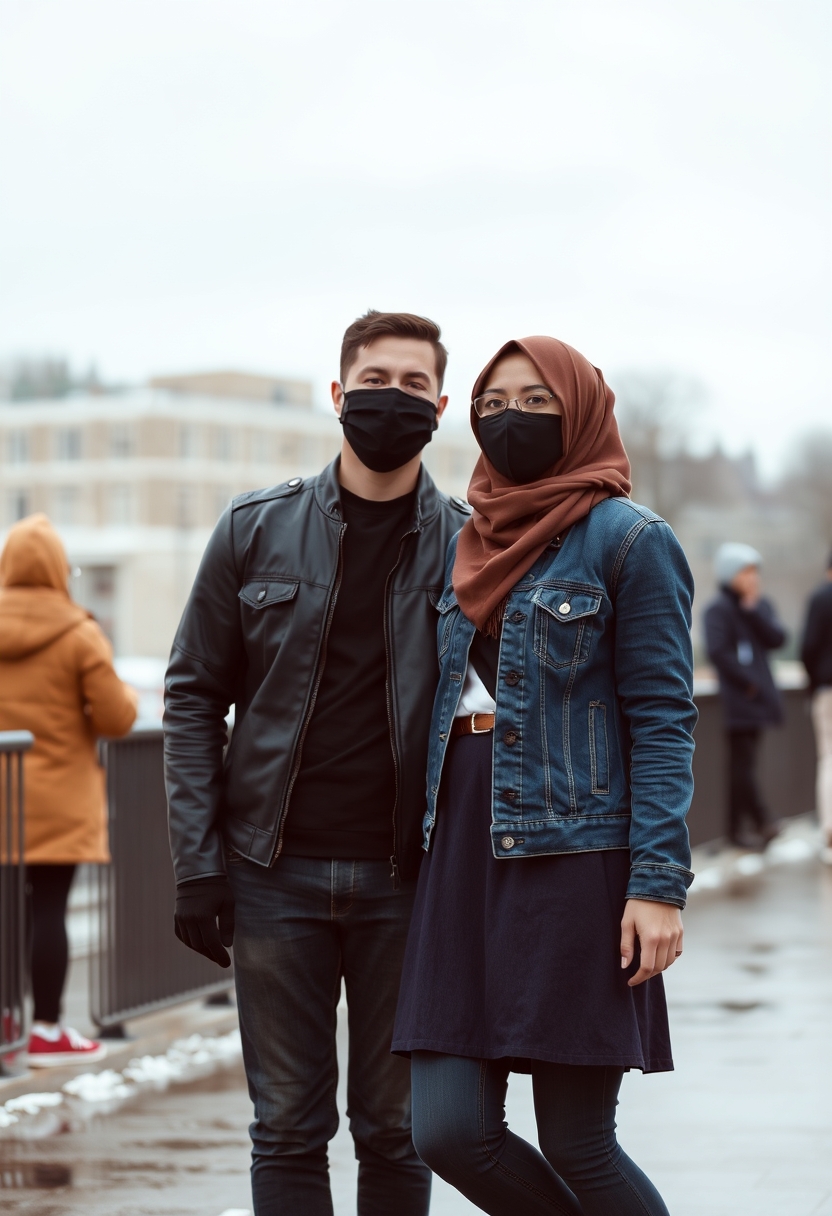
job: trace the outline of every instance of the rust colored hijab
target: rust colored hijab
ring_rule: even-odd
[[[504,599],[550,543],[605,498],[630,495],[630,467],[613,413],[614,398],[601,373],[578,351],[555,338],[534,336],[506,343],[482,371],[475,384],[472,399],[482,391],[496,362],[508,353],[522,352],[535,364],[544,382],[561,402],[564,454],[547,476],[520,486],[503,477],[482,454],[474,469],[467,493],[474,513],[460,532],[453,574],[453,585],[461,610],[480,630],[497,637]],[[472,406],[471,423],[476,436],[478,420]]]

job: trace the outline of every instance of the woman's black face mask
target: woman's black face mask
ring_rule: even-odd
[[[438,424],[437,406],[429,400],[409,394],[397,388],[388,387],[379,389],[355,389],[345,393],[340,419],[346,439],[361,462],[375,472],[390,472],[406,464],[430,442]]]
[[[560,415],[548,414],[530,414],[510,407],[494,417],[478,419],[477,432],[481,449],[495,469],[508,479],[518,484],[524,484],[541,478],[563,455],[562,419]]]

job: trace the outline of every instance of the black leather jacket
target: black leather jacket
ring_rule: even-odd
[[[248,493],[236,498],[221,518],[209,541],[175,639],[166,678],[165,716],[165,768],[172,852],[177,882],[225,873],[223,844],[262,866],[273,864],[280,852],[283,828],[325,658],[327,637],[340,581],[342,538],[346,527],[340,512],[337,460],[315,478]],[[417,487],[415,519],[402,540],[398,561],[388,581],[385,609],[388,701],[397,790],[393,821],[393,874],[415,878],[421,855],[421,824],[425,808],[427,744],[438,669],[436,654],[436,603],[441,593],[447,544],[468,515],[464,502],[442,496],[423,468]],[[228,751],[225,715],[235,705],[235,725]]]

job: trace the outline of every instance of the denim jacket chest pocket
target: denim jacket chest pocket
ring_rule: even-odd
[[[447,652],[449,647],[454,624],[458,615],[458,605],[454,595],[445,593],[436,604],[436,609],[439,614],[438,631],[438,656],[441,662]]]
[[[531,595],[535,611],[533,647],[535,654],[547,665],[554,668],[566,668],[586,662],[590,654],[597,617],[602,601],[602,595],[560,587],[541,586]]]

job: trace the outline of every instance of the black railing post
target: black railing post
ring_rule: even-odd
[[[25,856],[24,755],[32,746],[35,738],[28,731],[0,732],[0,1076],[15,1072],[7,1058],[25,1046],[27,1039],[25,1012],[25,1003],[28,986],[28,965],[26,929]]]

